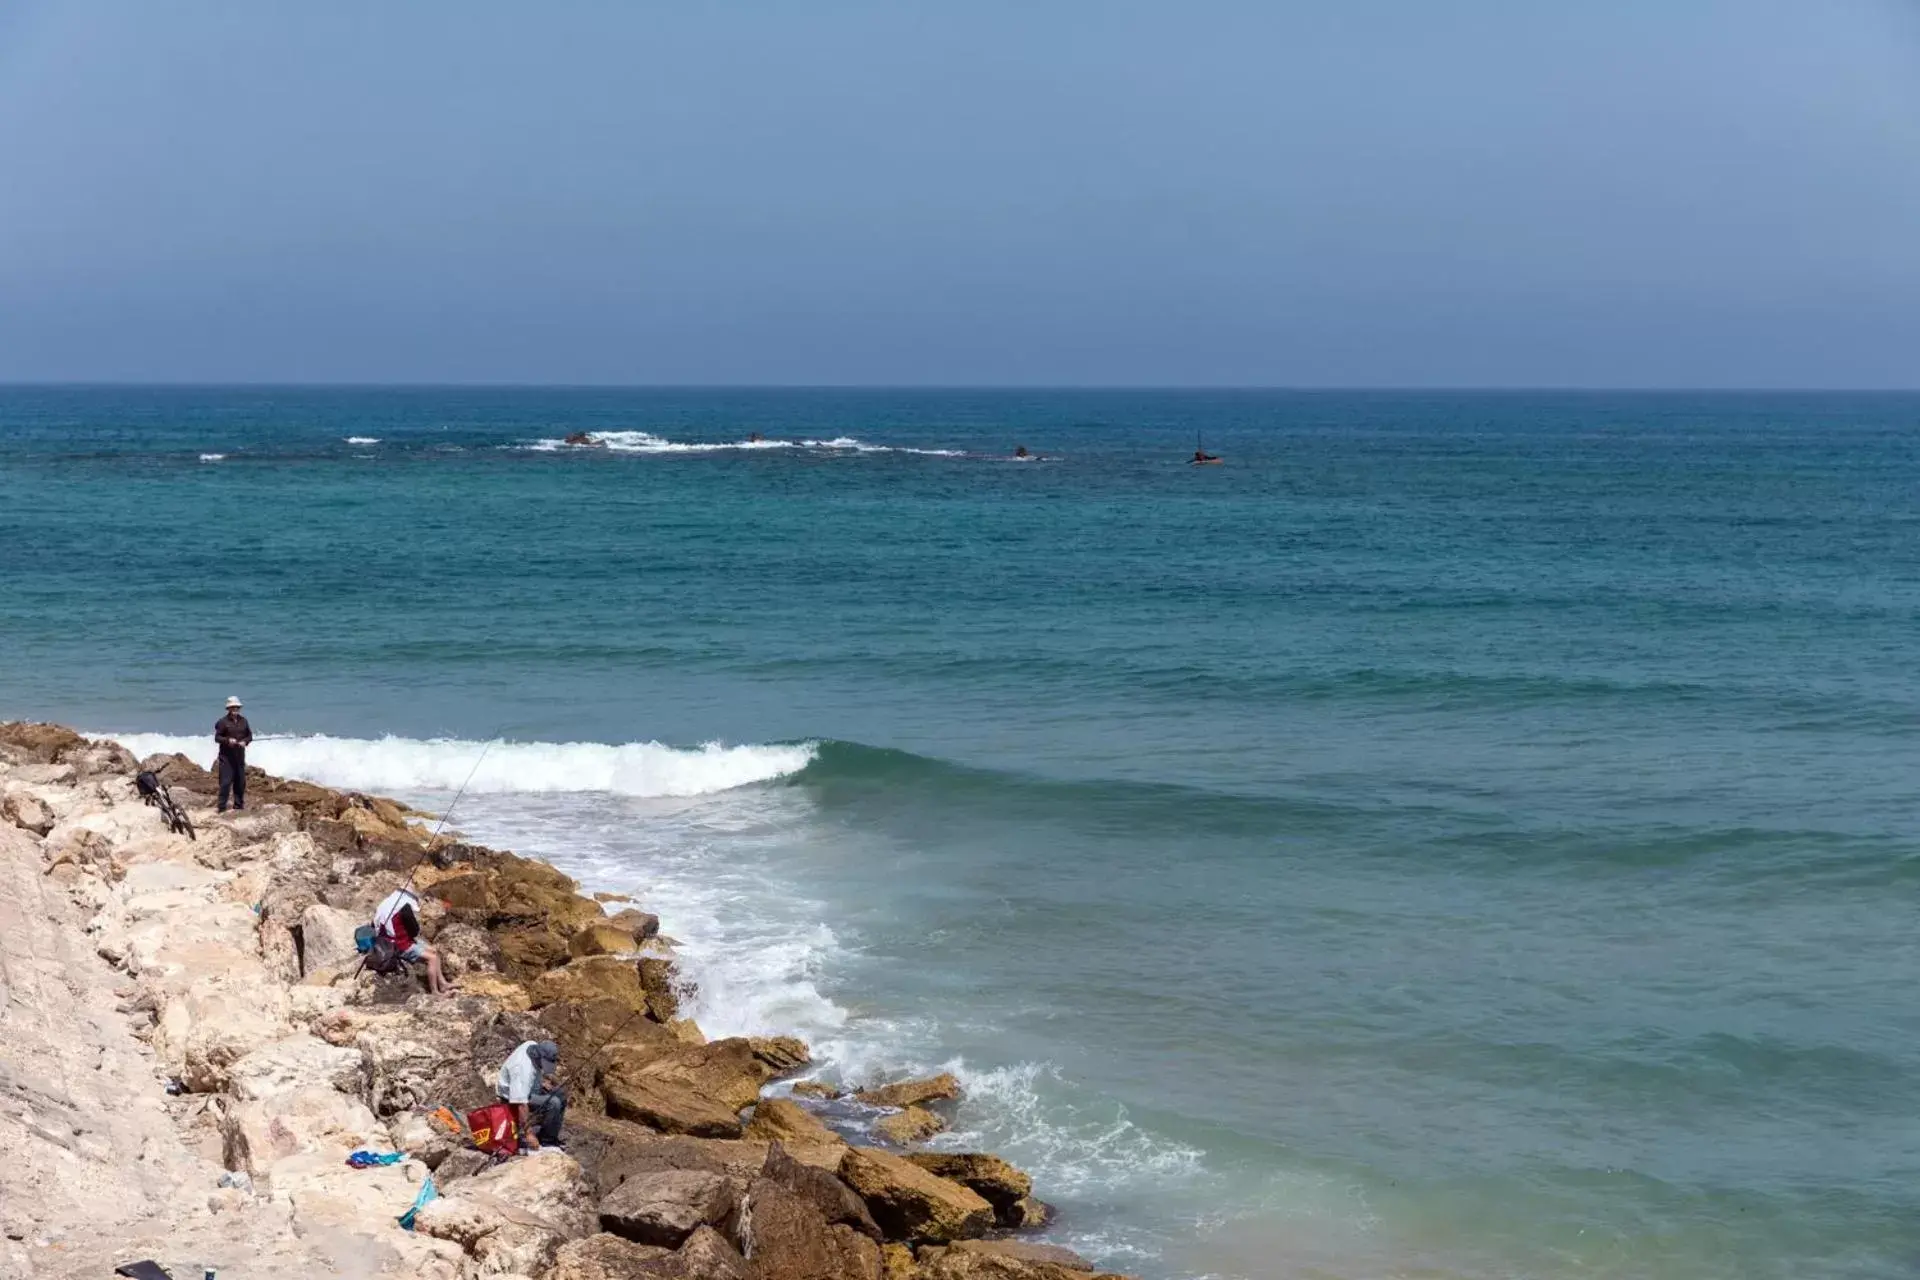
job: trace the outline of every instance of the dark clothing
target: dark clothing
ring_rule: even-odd
[[[562,1125],[567,1103],[565,1088],[559,1088],[550,1093],[535,1093],[530,1096],[527,1104],[529,1121],[539,1142],[544,1146],[559,1146],[562,1140]]]
[[[223,812],[227,809],[230,793],[235,809],[245,809],[245,767],[243,762],[236,764],[224,750],[218,761],[218,774],[219,784],[218,809]]]
[[[246,746],[250,744],[253,737],[248,720],[237,711],[229,711],[214,727],[214,735],[222,758],[230,760],[244,768]]]
[[[225,812],[231,792],[235,808],[244,808],[245,776],[245,749],[253,737],[248,720],[236,710],[230,710],[213,728],[219,753],[218,758],[219,792],[218,809]]]

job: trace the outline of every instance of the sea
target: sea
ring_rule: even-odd
[[[847,1084],[952,1069],[968,1091],[942,1147],[995,1150],[1030,1170],[1060,1216],[1046,1237],[1141,1279],[1891,1280],[1920,1272],[1920,395],[21,387],[0,389],[0,711],[207,757],[224,697],[242,696],[268,770],[443,807],[471,838],[551,860],[594,889],[634,894],[679,942],[706,1033],[798,1033],[814,1047],[813,1075]]]

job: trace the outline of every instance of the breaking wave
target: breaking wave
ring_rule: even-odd
[[[925,456],[954,457],[967,456],[964,450],[918,448],[875,444],[844,436],[827,439],[750,439],[735,441],[692,442],[676,441],[644,431],[593,432],[591,445],[569,444],[562,438],[541,438],[519,447],[533,451],[550,452],[603,448],[610,452],[649,454],[697,454],[736,451],[764,451],[796,449],[830,452],[872,453],[899,453]]]
[[[345,438],[345,443],[356,445],[371,445],[381,443],[381,438],[361,436],[350,436]]]
[[[203,463],[214,463],[223,461],[228,457],[223,453],[201,453],[198,460]]]
[[[353,790],[454,790],[472,774],[469,792],[503,794],[594,792],[644,798],[700,796],[781,778],[805,768],[816,757],[816,744],[668,746],[654,741],[622,744],[514,742],[485,743],[461,739],[349,738],[315,735],[255,740],[248,761],[275,774]],[[197,760],[212,754],[208,738],[136,733],[107,734],[141,757],[156,752],[180,752]]]

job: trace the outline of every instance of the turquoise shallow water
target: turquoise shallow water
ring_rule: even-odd
[[[1894,1277],[1920,1265],[1920,1017],[1913,1012],[1920,763],[1920,397],[0,389],[0,711],[159,737],[203,733],[230,690],[246,696],[267,767],[434,800],[446,796],[498,734],[460,819],[476,835],[550,857],[600,886],[641,889],[688,944],[707,1030],[802,1029],[832,1075],[957,1064],[973,1089],[964,1135],[1029,1163],[1063,1211],[1058,1237],[1142,1276]],[[605,451],[554,447],[575,429],[614,433]],[[1183,467],[1197,432],[1227,466]]]

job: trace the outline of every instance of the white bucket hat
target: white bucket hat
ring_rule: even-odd
[[[240,708],[244,705],[237,696],[229,696],[226,701],[225,706],[229,709]]]

